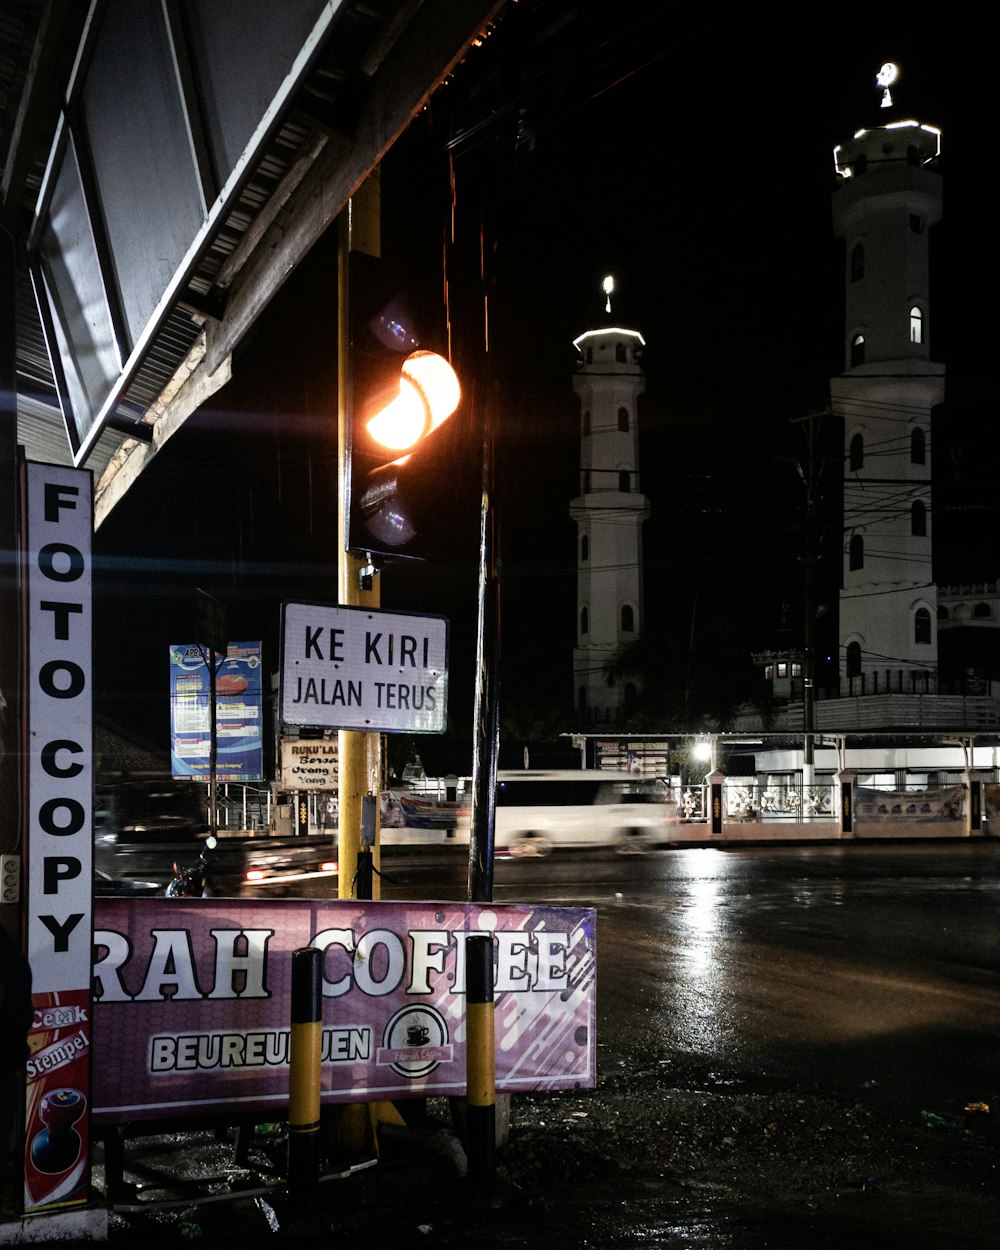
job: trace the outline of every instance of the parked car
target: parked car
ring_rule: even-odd
[[[98,897],[148,897],[162,895],[164,888],[160,882],[130,878],[117,878],[100,869],[95,869],[93,877],[93,894]]]
[[[207,834],[209,827],[204,802],[204,787],[194,782],[124,782],[99,789],[95,823],[97,840],[106,844],[161,843],[192,841]]]

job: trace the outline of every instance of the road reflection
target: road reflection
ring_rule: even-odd
[[[1000,1040],[1000,941],[1000,844],[980,842],[963,844],[679,849],[638,857],[563,852],[541,860],[500,861],[496,864],[494,901],[595,906],[597,910],[598,1028],[604,1061],[629,1065],[640,1055],[697,1065],[717,1075],[739,1071],[748,1079],[815,1081],[892,1105],[946,1105],[985,1097]],[[384,899],[462,900],[467,891],[467,852],[428,848],[384,855],[380,888]],[[336,881],[282,886],[280,892],[337,897]]]

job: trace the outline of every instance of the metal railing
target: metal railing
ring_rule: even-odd
[[[822,783],[806,786],[793,783],[774,785],[724,783],[725,818],[761,822],[787,820],[835,820],[837,816],[837,786],[832,783]]]

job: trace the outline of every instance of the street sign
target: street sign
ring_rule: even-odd
[[[441,733],[446,729],[448,621],[443,617],[406,615],[363,608],[316,604],[290,603],[283,605],[281,655],[281,718],[284,724],[374,732]]]

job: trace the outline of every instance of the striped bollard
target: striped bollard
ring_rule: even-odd
[[[293,951],[292,960],[290,1056],[289,1071],[288,1168],[287,1190],[290,1205],[301,1212],[315,1205],[318,1188],[319,1162],[322,1020],[321,977],[322,951],[308,947]]]
[[[495,1168],[496,1124],[493,948],[492,936],[470,935],[466,939],[467,970],[466,997],[467,1135],[468,1178],[471,1185],[482,1192],[493,1187]]]

